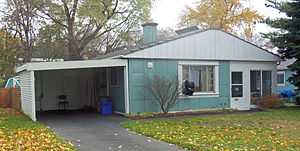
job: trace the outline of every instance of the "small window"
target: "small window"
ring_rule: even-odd
[[[243,78],[242,80],[243,76],[242,78],[242,72],[232,72],[232,84],[242,84],[243,82],[242,83]]]
[[[243,97],[243,85],[232,85],[232,97]]]
[[[278,72],[277,75],[277,84],[280,85],[285,85],[285,76],[284,72]]]
[[[118,69],[112,68],[111,71],[111,81],[110,79],[111,83],[110,81],[111,86],[119,86],[120,84],[120,75],[119,77],[120,73],[120,70]]]
[[[232,72],[231,75],[231,91],[232,97],[243,97],[243,72]]]

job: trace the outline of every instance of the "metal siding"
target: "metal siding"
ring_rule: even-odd
[[[145,84],[147,81],[147,77],[155,75],[155,74],[170,77],[178,77],[178,60],[167,60],[135,59],[129,59],[129,85],[130,97],[129,101],[130,105],[130,113],[147,112],[156,112],[160,111],[159,105],[155,99],[149,91],[145,88]],[[177,103],[172,109],[172,111],[178,111],[198,109],[216,108],[220,108],[229,107],[229,61],[221,61],[219,65],[219,74],[223,76],[219,76],[219,97],[184,98],[180,98]],[[147,62],[153,62],[153,68],[151,69],[147,68]]]
[[[199,59],[206,60],[225,60],[248,61],[278,61],[278,57],[255,46],[237,38],[231,35],[218,30],[209,30],[204,32],[196,34],[179,39],[148,48],[126,55],[125,57],[131,58],[135,58],[170,59],[190,59],[195,60]]]
[[[122,113],[125,113],[125,99],[124,82],[124,67],[117,67],[116,69],[118,73],[117,75],[118,75],[119,82],[120,82],[118,86],[112,86],[110,83],[110,94],[113,100],[114,106],[114,111]]]
[[[35,101],[34,81],[34,72],[32,71],[24,71],[19,74],[20,78],[21,92],[21,101],[22,111],[34,121],[36,121]]]

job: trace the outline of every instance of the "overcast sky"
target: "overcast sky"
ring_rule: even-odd
[[[152,10],[152,19],[159,24],[159,28],[169,28],[178,29],[179,27],[177,26],[179,21],[179,17],[183,14],[184,11],[187,6],[195,6],[196,1],[197,2],[201,0],[156,0]],[[265,6],[265,0],[249,0],[248,5],[252,8],[256,10],[264,16],[272,18],[281,17],[285,15],[281,14],[276,10]],[[258,24],[256,30],[257,34],[259,32],[267,32],[271,30],[269,29],[267,25],[263,24]],[[0,0],[0,6],[3,6],[3,2],[6,0]],[[280,1],[285,1],[283,0],[277,0]]]
[[[182,15],[184,10],[186,6],[195,6],[195,3],[200,0],[156,0],[156,2],[152,10],[152,16],[153,20],[159,24],[159,28],[165,28],[169,27],[175,29],[179,27],[177,25],[179,21],[179,17]],[[248,5],[252,8],[256,10],[264,16],[267,17],[273,18],[283,16],[283,14],[281,14],[276,10],[265,6],[265,0],[249,0],[249,4],[246,5]],[[265,32],[270,30],[267,26],[263,24],[259,24],[258,26],[257,24],[256,32]]]

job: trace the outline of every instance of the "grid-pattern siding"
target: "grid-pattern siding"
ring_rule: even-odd
[[[34,81],[34,71],[24,71],[19,74],[20,78],[21,92],[21,99],[22,111],[33,120],[36,121],[35,106],[35,100]]]
[[[165,77],[178,77],[178,62],[183,60],[161,60],[157,59],[153,60],[149,59],[129,59],[129,92],[130,96],[129,101],[130,111],[131,113],[146,112],[159,112],[160,110],[159,106],[157,102],[153,96],[146,87],[147,80],[155,75],[159,75]],[[219,76],[219,95],[215,97],[207,96],[209,97],[181,98],[177,101],[177,104],[170,110],[173,111],[196,110],[200,109],[221,108],[226,108],[230,107],[230,94],[229,90],[230,84],[230,66],[228,61],[219,61],[219,74],[222,76]],[[149,69],[147,66],[148,61],[153,63],[153,68]]]

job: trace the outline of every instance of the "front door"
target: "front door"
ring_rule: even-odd
[[[231,74],[231,107],[235,109],[239,109],[241,105],[245,100],[244,99],[244,83],[243,72],[239,71],[232,71]]]

